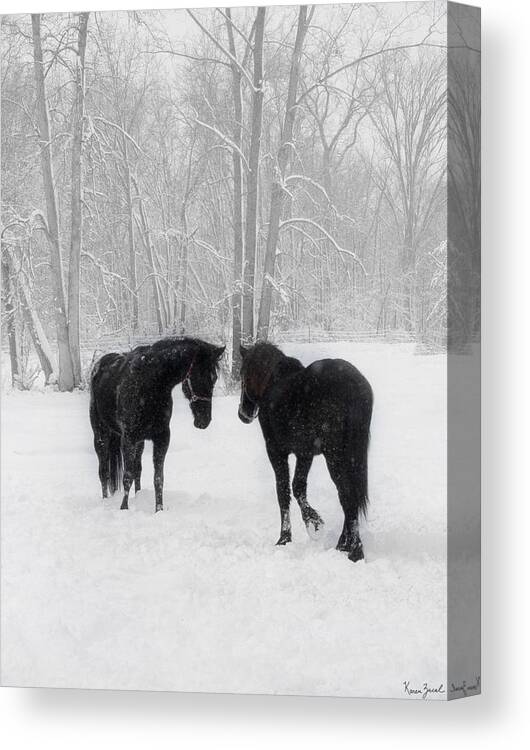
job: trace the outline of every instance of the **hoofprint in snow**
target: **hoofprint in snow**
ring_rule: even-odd
[[[237,418],[237,395],[214,398],[212,423],[206,431],[194,430],[190,411],[178,386],[175,390],[172,438],[165,469],[165,511],[155,515],[149,443],[144,456],[143,491],[131,500],[129,512],[119,510],[121,496],[102,501],[88,417],[88,394],[47,392],[9,393],[2,398],[2,682],[9,685],[353,696],[418,697],[404,688],[437,687],[446,680],[446,499],[445,356],[414,356],[412,345],[336,344],[283,345],[284,350],[307,363],[326,356],[340,356],[354,363],[369,379],[376,395],[369,463],[371,501],[367,520],[360,526],[367,560],[354,564],[334,548],[342,526],[343,514],[322,457],[316,458],[309,476],[309,499],[327,523],[319,540],[309,540],[293,500],[293,544],[275,547],[280,521],[274,482],[258,423],[246,427]]]

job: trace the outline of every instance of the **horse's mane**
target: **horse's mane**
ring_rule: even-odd
[[[288,356],[282,352],[280,348],[269,342],[259,342],[249,349],[245,358],[246,379],[248,383],[252,388],[253,392],[260,396],[263,394],[273,374],[280,368],[286,372],[303,369],[303,366],[299,360]]]
[[[186,336],[170,336],[158,340],[151,345],[151,350],[156,351],[162,350],[177,344],[182,344],[183,347],[189,346],[190,347],[195,347],[205,349],[209,348],[211,345],[199,338]]]
[[[195,357],[200,352],[206,354],[212,366],[219,370],[220,363],[217,357],[211,357],[212,352],[216,350],[215,346],[197,337],[183,336],[170,336],[158,340],[150,344],[138,346],[128,354],[134,359],[141,354],[150,354],[164,357],[166,351],[170,354],[177,344],[183,353],[188,352],[195,352]]]

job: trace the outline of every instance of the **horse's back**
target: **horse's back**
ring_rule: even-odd
[[[271,391],[266,408],[260,407],[260,420],[266,439],[275,443],[283,450],[297,454],[317,453],[347,449],[353,435],[368,435],[372,409],[372,390],[366,378],[350,363],[340,359],[324,359],[316,362],[284,379],[278,381]]]
[[[315,362],[307,367],[304,374],[305,378],[306,410],[311,413],[311,421],[323,442],[340,443],[347,442],[354,433],[368,433],[372,416],[373,394],[369,382],[355,366],[342,359],[324,359]]]
[[[323,359],[314,362],[305,369],[304,373],[309,389],[331,400],[360,399],[371,406],[373,399],[372,389],[367,379],[354,365],[344,359]]]

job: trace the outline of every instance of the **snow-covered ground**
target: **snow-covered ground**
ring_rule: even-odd
[[[246,427],[237,418],[237,396],[215,397],[212,423],[206,431],[195,430],[180,388],[176,388],[171,445],[166,461],[165,511],[155,515],[150,452],[146,445],[142,492],[130,501],[130,512],[119,511],[120,496],[102,501],[88,417],[88,394],[7,393],[2,402],[2,683],[9,685],[405,697],[404,680],[412,687],[446,683],[446,491],[445,356],[415,356],[409,345],[336,344],[284,345],[282,349],[307,363],[325,356],[341,356],[353,362],[369,378],[376,393],[369,470],[371,505],[361,531],[367,560],[354,564],[334,549],[342,524],[341,509],[322,457],[315,460],[309,479],[309,499],[327,523],[319,541],[308,539],[295,502],[292,506],[293,544],[274,547],[280,529],[273,477],[257,422]]]

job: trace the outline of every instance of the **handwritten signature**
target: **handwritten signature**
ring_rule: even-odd
[[[411,686],[410,681],[403,681],[404,692],[408,695],[421,697],[425,701],[430,695],[441,694],[445,694],[445,689],[443,683],[436,687],[430,686],[426,681],[419,687],[415,687]]]
[[[464,679],[461,684],[457,685],[451,682],[450,691],[452,693],[462,693],[463,697],[480,692],[480,682],[481,678],[479,676],[475,678],[475,682],[468,685]]]

